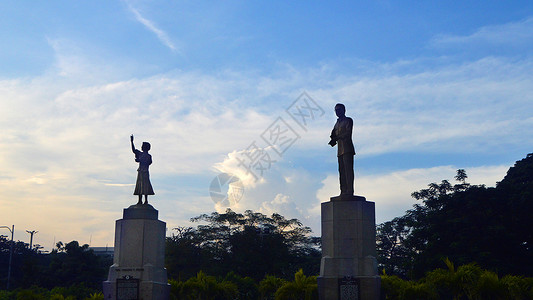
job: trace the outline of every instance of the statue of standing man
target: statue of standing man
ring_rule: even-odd
[[[138,173],[134,193],[134,195],[138,195],[138,201],[137,205],[142,205],[142,195],[146,196],[144,204],[148,204],[147,197],[148,199],[148,195],[153,195],[155,194],[152,187],[149,176],[149,167],[152,163],[152,156],[147,152],[151,149],[151,145],[147,142],[143,142],[141,149],[142,151],[136,149],[133,142],[135,137],[132,134],[130,138],[131,144],[131,148],[135,156],[135,161],[139,163],[139,166],[137,170]]]
[[[337,152],[339,168],[340,187],[341,195],[354,195],[354,170],[353,166],[355,150],[352,140],[353,121],[350,117],[346,117],[345,114],[346,110],[344,104],[338,103],[335,107],[335,112],[338,118],[330,136],[331,138],[329,144],[333,147],[337,144]]]

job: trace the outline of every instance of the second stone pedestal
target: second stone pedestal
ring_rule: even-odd
[[[324,300],[351,299],[361,299],[370,300],[379,299],[380,289],[380,278],[377,273],[375,230],[375,204],[359,196],[344,196],[332,197],[330,202],[321,203],[322,243],[322,256],[320,274],[318,278],[318,285],[319,299]]]
[[[167,281],[167,273],[164,267],[166,224],[158,219],[158,211],[148,204],[142,205],[133,205],[124,210],[123,219],[116,220],[114,254],[114,261],[109,270],[108,280],[103,283],[105,299],[169,299],[170,286]]]

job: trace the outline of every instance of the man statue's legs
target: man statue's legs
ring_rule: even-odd
[[[353,158],[354,158],[353,154],[346,154],[338,157],[339,167],[339,173],[341,193],[342,194],[354,195],[354,179]]]
[[[342,156],[344,156],[345,169],[346,173],[346,184],[347,188],[346,193],[350,195],[354,195],[354,165],[353,167],[354,161],[354,155],[352,154],[347,154]]]
[[[338,162],[339,174],[340,188],[341,194],[345,194],[346,190],[346,181],[345,176],[346,178],[345,166],[343,156],[345,155],[340,155],[342,156],[338,156]]]

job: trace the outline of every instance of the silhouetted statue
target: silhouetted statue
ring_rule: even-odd
[[[134,137],[132,134],[130,138],[132,150],[135,155],[135,161],[139,163],[138,173],[136,183],[134,194],[139,196],[137,205],[142,204],[142,195],[146,196],[144,204],[148,204],[148,195],[153,195],[155,194],[151,185],[149,175],[149,167],[152,163],[152,157],[148,152],[152,146],[147,142],[143,142],[141,149],[142,149],[142,152],[135,148],[133,141],[134,141]]]
[[[354,195],[354,171],[353,166],[355,150],[352,140],[353,119],[345,116],[345,106],[339,102],[335,107],[335,112],[338,118],[330,136],[331,138],[329,144],[333,147],[337,145],[337,152],[339,168],[340,187],[341,195]]]

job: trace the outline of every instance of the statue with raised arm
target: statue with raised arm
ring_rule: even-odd
[[[152,156],[147,152],[151,149],[151,145],[147,142],[143,142],[141,149],[143,151],[140,151],[134,147],[134,138],[133,133],[130,138],[131,144],[131,148],[135,156],[135,161],[139,163],[138,172],[134,194],[139,196],[137,205],[142,205],[142,196],[145,195],[145,200],[144,204],[148,204],[148,195],[153,195],[155,194],[151,185],[149,175],[149,167],[152,163]]]
[[[355,150],[352,140],[353,121],[350,117],[346,117],[345,112],[346,110],[344,104],[338,103],[335,107],[335,113],[338,118],[331,133],[329,145],[333,147],[337,144],[337,153],[339,168],[339,174],[341,195],[354,195],[354,171],[353,166]]]

